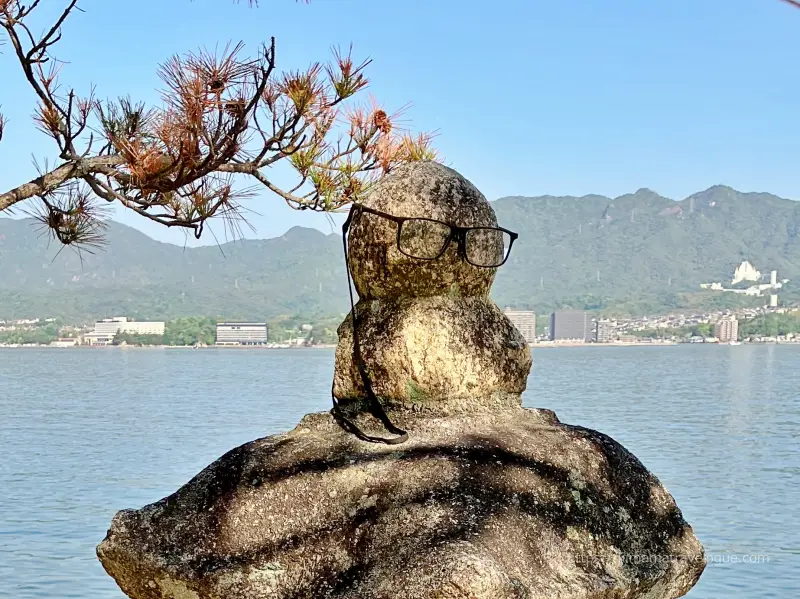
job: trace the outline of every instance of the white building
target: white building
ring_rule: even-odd
[[[125,333],[135,335],[163,335],[165,331],[165,323],[162,321],[130,321],[125,317],[112,317],[114,318],[103,319],[95,323],[93,332],[84,335],[84,341],[91,345],[106,345],[110,344],[118,333]]]
[[[729,292],[742,295],[760,297],[767,291],[772,291],[771,295],[776,297],[777,293],[789,280],[787,279],[779,280],[777,274],[777,270],[770,271],[769,283],[761,283],[765,276],[752,265],[748,260],[736,267],[732,281],[732,286],[745,282],[755,283],[746,287],[741,286],[733,288],[726,288],[719,282],[700,284],[701,288],[716,291]],[[770,302],[776,301],[770,298]]]
[[[616,328],[616,324],[608,320],[601,319],[596,321],[595,328],[594,341],[597,343],[609,343],[616,340],[617,335]]]
[[[165,332],[165,322],[147,321],[128,321],[120,328],[120,332],[136,335],[163,335]]]
[[[536,342],[536,316],[534,311],[526,311],[512,310],[506,307],[505,314],[522,335],[526,342],[530,344]]]
[[[49,344],[52,347],[73,347],[77,345],[77,339],[73,338],[58,338]]]
[[[268,343],[268,323],[239,322],[224,322],[216,324],[216,345],[222,346],[239,345],[264,345]]]
[[[743,281],[748,281],[755,282],[761,280],[761,273],[748,261],[743,261],[735,270],[733,279],[731,283],[733,285]]]

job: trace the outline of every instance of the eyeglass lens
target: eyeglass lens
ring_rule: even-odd
[[[399,248],[401,252],[411,257],[423,259],[433,259],[439,256],[450,237],[451,229],[445,223],[424,219],[408,219],[402,223],[398,239]]]
[[[398,240],[398,246],[401,252],[411,257],[421,259],[435,259],[441,254],[451,235],[451,229],[447,224],[437,221],[422,219],[407,219],[401,225]],[[465,250],[467,261],[477,266],[486,267],[495,267],[504,263],[511,245],[511,238],[509,234],[501,230],[493,228],[476,228],[467,230],[465,238]]]
[[[486,228],[468,229],[465,238],[465,250],[467,261],[477,266],[490,267],[498,266],[504,263],[511,244],[510,234],[498,229]]]

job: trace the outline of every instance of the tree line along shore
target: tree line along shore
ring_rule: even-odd
[[[292,315],[269,319],[269,341],[262,348],[312,347],[335,347],[338,340],[336,330],[345,315],[338,314],[323,316]],[[188,317],[165,322],[164,335],[137,335],[129,333],[117,333],[111,347],[161,346],[166,347],[215,347],[217,318],[209,317]],[[78,345],[89,326],[66,324],[58,319],[49,318],[0,323],[0,346],[9,347],[60,345],[64,347]],[[704,322],[695,325],[676,328],[656,328],[633,331],[623,340],[613,340],[608,343],[533,343],[535,347],[561,347],[577,345],[616,346],[667,345],[681,343],[715,342],[712,325]],[[739,321],[739,340],[743,343],[800,342],[800,311],[789,311],[782,313],[767,313]]]

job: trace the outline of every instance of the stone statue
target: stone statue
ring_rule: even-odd
[[[364,370],[383,410],[410,436],[399,446],[368,442],[349,432],[332,413],[308,414],[293,431],[250,442],[225,454],[172,495],[140,509],[119,511],[97,551],[104,568],[133,599],[596,599],[671,599],[682,596],[696,583],[706,564],[702,547],[666,489],[630,452],[603,433],[561,423],[551,411],[520,406],[532,358],[521,336],[487,296],[496,269],[474,265],[506,251],[497,234],[484,235],[482,243],[464,244],[464,227],[497,227],[493,210],[476,188],[454,171],[432,162],[404,166],[378,183],[351,222],[349,259],[359,298],[355,331]],[[353,356],[353,323],[350,317],[341,325],[333,392],[346,419],[373,435],[381,426],[363,410],[366,389]],[[400,218],[425,218],[441,221],[442,254],[436,257],[436,236],[420,222],[399,239]]]
[[[363,204],[369,212],[357,211],[350,231],[349,263],[359,300],[357,307],[361,352],[376,393],[391,410],[413,410],[444,414],[520,405],[531,364],[530,349],[521,334],[488,296],[498,265],[505,259],[504,236],[511,246],[514,234],[497,228],[496,216],[486,199],[472,184],[447,167],[431,162],[405,166],[395,175],[379,182]],[[340,326],[334,378],[334,395],[342,401],[363,399],[363,384],[353,360],[352,315]],[[476,227],[455,240],[443,223],[460,227]],[[410,218],[403,224],[387,216]]]

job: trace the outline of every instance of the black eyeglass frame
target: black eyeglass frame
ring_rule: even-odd
[[[472,227],[461,227],[439,220],[422,217],[402,217],[393,215],[367,207],[361,204],[353,204],[353,208],[363,212],[376,215],[397,223],[397,231],[396,242],[398,250],[404,255],[414,259],[430,261],[439,259],[446,251],[455,238],[457,242],[459,255],[468,263],[479,268],[498,268],[504,265],[508,259],[515,240],[518,238],[518,234],[503,227],[480,226]],[[403,250],[401,244],[401,236],[403,224],[409,220],[433,222],[448,227],[450,232],[440,251],[436,256],[427,258],[412,255]],[[467,233],[474,230],[495,230],[508,234],[510,239],[508,247],[504,254],[503,260],[499,264],[489,265],[477,264],[470,259],[466,250]]]

